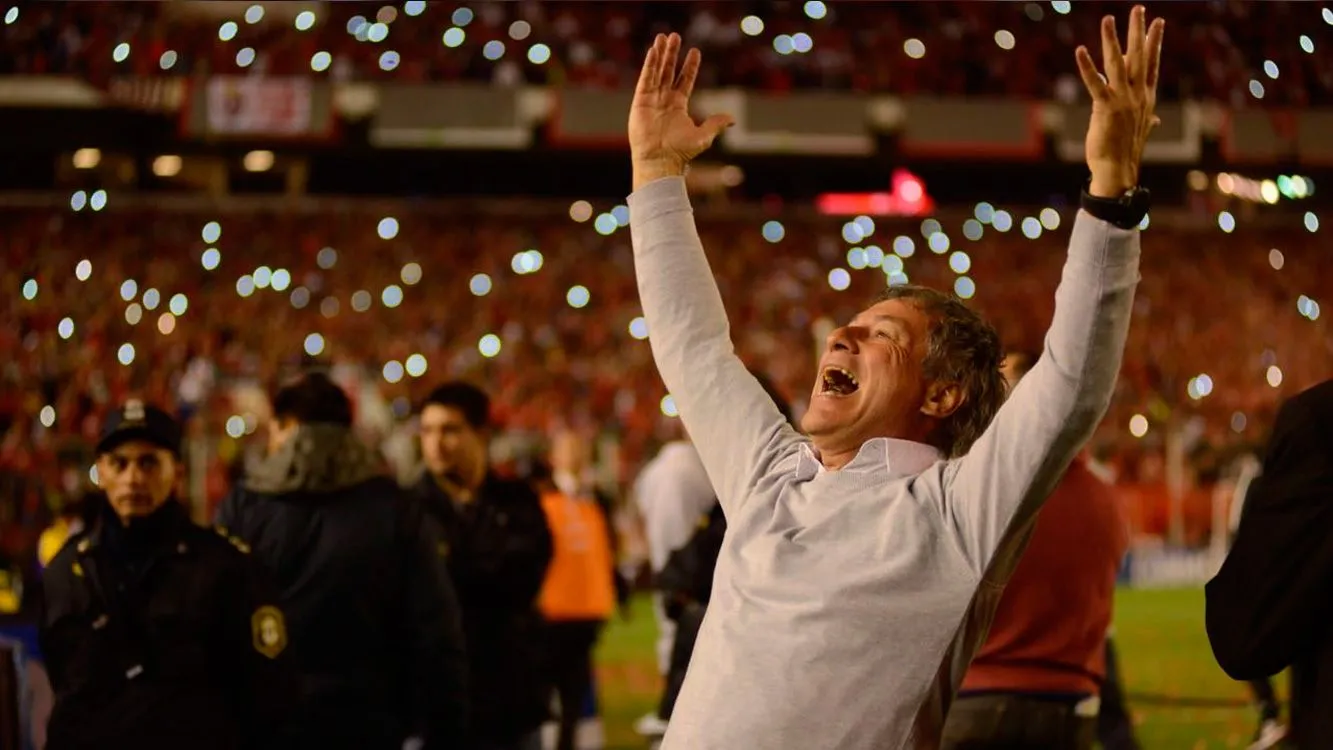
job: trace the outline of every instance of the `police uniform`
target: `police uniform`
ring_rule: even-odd
[[[247,556],[241,545],[214,531],[196,526],[174,497],[150,514],[123,525],[106,502],[90,528],[73,536],[46,568],[40,628],[41,643],[56,698],[48,728],[48,750],[187,748],[226,750],[259,746],[280,720],[294,687],[286,662],[287,637],[284,618],[257,566]],[[167,414],[133,402],[113,417],[98,449],[99,454],[128,439],[142,439],[178,452],[179,430]]]

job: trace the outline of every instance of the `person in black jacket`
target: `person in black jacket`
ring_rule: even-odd
[[[1299,748],[1324,748],[1333,740],[1333,625],[1330,619],[1333,589],[1333,441],[1327,436],[1333,421],[1333,383],[1332,379],[1294,396],[1280,408],[1263,464],[1263,473],[1251,483],[1234,543],[1219,573],[1206,585],[1206,627],[1215,657],[1224,671],[1236,680],[1270,677],[1290,667],[1292,680],[1291,737]]]
[[[97,482],[105,493],[90,527],[74,535],[48,565],[43,580],[39,638],[55,696],[46,745],[49,750],[189,748],[227,750],[254,747],[268,739],[288,704],[292,687],[285,614],[260,569],[229,539],[193,524],[174,493],[182,476],[179,427],[164,411],[131,400],[111,417],[97,449]]]
[[[420,413],[420,440],[426,471],[412,491],[442,529],[447,547],[448,567],[461,601],[471,676],[472,744],[475,750],[540,750],[540,727],[548,717],[550,707],[544,676],[543,622],[535,604],[554,550],[552,536],[537,494],[527,483],[501,478],[490,468],[488,456],[490,402],[483,390],[458,381],[437,387],[427,398]]]
[[[352,405],[344,392],[324,374],[309,372],[274,395],[268,454],[222,504],[217,523],[248,545],[276,579],[292,635],[291,656],[301,678],[302,703],[282,735],[286,747],[326,747],[397,750],[414,737],[428,748],[458,748],[464,738],[466,714],[465,661],[457,601],[443,564],[441,543],[416,505],[383,471],[379,457],[352,433]]]

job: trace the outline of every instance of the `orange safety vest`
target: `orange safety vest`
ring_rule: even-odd
[[[558,491],[543,493],[541,500],[554,541],[554,551],[538,600],[539,609],[546,618],[553,621],[584,620],[605,620],[612,614],[615,602],[612,553],[608,535],[607,521],[597,503],[590,499],[572,498]]]

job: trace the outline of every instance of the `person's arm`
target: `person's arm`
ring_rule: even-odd
[[[1033,518],[1105,413],[1116,382],[1132,310],[1133,293],[1138,278],[1139,230],[1121,230],[1080,210],[1075,222],[1062,280],[1056,292],[1056,308],[1043,353],[966,456],[945,466],[943,509],[967,558],[979,575],[989,569],[1001,583],[1017,562],[1017,553],[1003,560],[995,557],[1012,532]]]
[[[1217,662],[1234,679],[1253,679],[1273,675],[1290,665],[1298,654],[1309,649],[1333,612],[1328,593],[1333,584],[1333,450],[1326,437],[1333,410],[1333,380],[1290,400],[1280,411],[1261,474],[1250,485],[1236,539],[1220,571],[1206,586],[1206,629]]]
[[[506,485],[502,491],[507,493],[502,506],[506,523],[467,541],[468,546],[460,588],[466,587],[465,600],[521,608],[536,602],[554,551],[554,543],[544,510],[536,493],[527,484],[515,482]]]
[[[244,747],[256,747],[269,739],[296,705],[299,681],[288,651],[288,632],[284,614],[278,603],[277,593],[266,572],[250,557],[229,548],[218,597],[221,609],[219,663],[223,670],[227,696],[235,713]]]

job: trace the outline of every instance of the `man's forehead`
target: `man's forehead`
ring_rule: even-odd
[[[463,424],[467,421],[461,410],[454,407],[440,404],[428,404],[422,409],[420,420],[423,425],[448,425]]]
[[[895,299],[881,301],[862,310],[855,317],[853,321],[863,323],[883,321],[892,322],[911,327],[923,321],[926,315],[918,305],[908,300]]]

